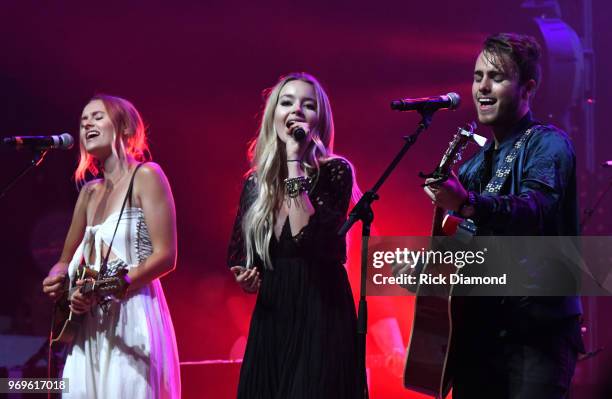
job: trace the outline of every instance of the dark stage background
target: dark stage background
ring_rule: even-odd
[[[102,92],[125,97],[135,104],[148,124],[154,160],[163,166],[172,184],[178,213],[179,255],[177,270],[163,281],[175,325],[181,361],[239,358],[255,297],[244,295],[235,285],[225,265],[226,246],[235,213],[243,173],[247,170],[246,149],[257,128],[257,115],[262,105],[261,91],[286,72],[307,71],[321,79],[331,98],[336,124],[336,151],[353,161],[361,188],[369,188],[402,145],[402,136],[412,132],[419,116],[389,111],[390,99],[458,92],[464,99],[459,111],[438,113],[430,130],[425,133],[381,191],[376,207],[375,229],[378,235],[425,235],[429,233],[432,207],[419,185],[418,171],[429,171],[436,165],[456,128],[476,118],[469,94],[475,57],[486,34],[501,31],[533,32],[532,13],[518,1],[406,2],[330,2],[317,0],[305,3],[273,2],[182,2],[171,5],[160,2],[35,2],[5,1],[0,4],[0,136],[69,133],[77,137],[80,112],[93,93]],[[46,336],[52,307],[41,292],[41,281],[59,255],[77,193],[72,177],[78,150],[50,152],[44,164],[26,177],[0,201],[1,217],[0,242],[2,285],[0,292],[0,335]],[[373,332],[397,324],[405,347],[412,316],[411,298],[371,298],[369,347],[372,397],[420,398],[403,390],[388,361],[395,337]],[[606,110],[612,108],[609,49],[612,45],[612,6],[602,0],[593,3],[594,48],[596,59],[596,163],[612,158]],[[183,366],[184,397],[232,397],[237,380],[237,365]],[[611,170],[599,169],[587,174],[581,160],[581,206],[590,206],[612,176]],[[599,330],[598,344],[611,343],[608,318],[611,301],[589,300],[598,315],[587,320],[590,329]],[[28,161],[28,153],[1,151],[0,156],[0,184],[6,184]],[[584,233],[611,235],[610,196]],[[585,28],[578,1],[561,1],[563,19],[579,32]],[[357,225],[352,234],[349,273],[356,293],[359,236]],[[576,376],[577,385],[593,382],[582,365]],[[546,105],[537,104],[536,115],[547,118]],[[572,134],[579,148],[584,147],[581,132]],[[544,77],[549,91],[559,84]],[[478,132],[490,136],[485,127]]]

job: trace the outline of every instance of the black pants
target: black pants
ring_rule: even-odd
[[[550,353],[547,348],[539,348],[528,345],[514,344],[502,345],[489,353],[490,357],[475,356],[460,363],[455,374],[453,388],[453,399],[562,399],[566,397],[574,371],[576,359],[576,351],[570,344],[556,346],[556,353]]]
[[[515,337],[498,336],[493,338],[474,335],[457,341],[458,350],[456,360],[453,367],[453,399],[562,399],[566,397],[574,372],[577,355],[577,348],[567,336],[555,333],[548,335],[524,337],[520,340]]]

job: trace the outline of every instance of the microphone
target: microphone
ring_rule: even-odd
[[[289,122],[287,126],[289,130],[289,135],[293,136],[293,137],[297,142],[301,141],[305,138],[306,134],[306,131],[301,126],[293,124],[295,123],[293,122]]]
[[[298,127],[293,130],[292,133],[293,136],[296,141],[301,141],[305,138],[306,134],[305,130],[301,127],[298,126]]]
[[[612,167],[612,160],[609,160],[604,162],[600,165],[603,167]]]
[[[409,98],[391,101],[391,109],[399,111],[428,111],[432,112],[441,109],[445,109],[447,108],[453,110],[457,108],[460,104],[460,96],[456,93],[452,92],[445,95],[429,97],[415,98]]]
[[[36,150],[59,149],[66,150],[72,148],[74,141],[73,137],[69,133],[64,133],[60,135],[44,136],[20,136],[6,137],[1,141],[5,145],[14,147],[18,149],[29,148]]]

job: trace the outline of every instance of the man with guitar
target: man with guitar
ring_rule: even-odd
[[[540,81],[540,47],[533,37],[510,33],[503,33],[487,37],[475,64],[472,92],[479,122],[491,128],[493,137],[477,154],[461,166],[458,177],[453,173],[445,182],[437,183],[429,178],[425,191],[435,204],[457,215],[475,222],[478,235],[519,236],[574,236],[578,234],[575,157],[572,143],[564,132],[552,126],[539,124],[531,117],[530,104]],[[581,312],[580,299],[575,297],[465,297],[463,320],[455,320],[454,358],[450,366],[453,382],[453,399],[478,398],[517,398],[560,399],[566,396],[573,375],[577,354],[584,350],[580,335],[579,319]]]

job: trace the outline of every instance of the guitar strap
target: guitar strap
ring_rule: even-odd
[[[136,167],[132,175],[128,189],[125,197],[123,201],[122,205],[112,238],[109,244],[107,252],[102,262],[99,273],[101,277],[105,275],[107,271],[107,265],[112,248],[113,243],[125,208],[128,201],[129,201],[131,205],[131,199],[132,195],[134,182],[136,173],[138,170],[145,163],[139,163]]]
[[[505,158],[503,163],[498,168],[483,192],[483,194],[496,195],[499,193],[511,171],[515,160],[518,156],[519,152],[529,137],[534,131],[543,126],[544,125],[536,124],[526,130],[515,144],[511,151]]]

